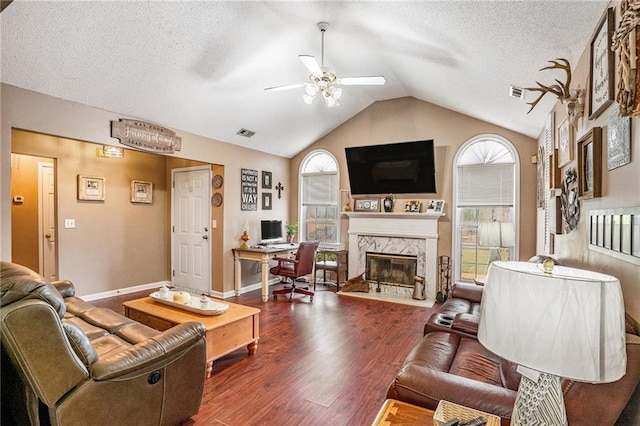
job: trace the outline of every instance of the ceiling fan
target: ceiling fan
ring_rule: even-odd
[[[314,56],[308,55],[299,55],[298,57],[302,62],[311,74],[309,75],[310,83],[299,83],[265,88],[264,91],[279,91],[305,87],[305,93],[302,98],[306,104],[311,104],[318,93],[322,94],[324,100],[328,108],[339,107],[338,99],[342,96],[342,89],[335,86],[344,85],[384,85],[386,81],[384,76],[338,77],[335,73],[324,68],[324,35],[329,26],[328,22],[319,22],[317,25],[321,32],[322,38],[321,64],[318,63]]]

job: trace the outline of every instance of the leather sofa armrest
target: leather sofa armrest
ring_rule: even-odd
[[[61,280],[57,281],[50,282],[56,288],[63,298],[71,297],[75,297],[75,288],[72,282],[67,280]]]
[[[90,366],[90,375],[95,380],[106,380],[121,377],[142,370],[159,368],[176,358],[203,339],[206,330],[203,324],[196,322],[188,322],[173,327],[151,338],[132,346],[125,350],[99,360]],[[203,376],[205,367],[203,363]]]
[[[479,316],[471,314],[465,313],[461,313],[456,315],[452,323],[451,327],[456,330],[460,330],[460,331],[474,335],[477,335],[479,323]]]
[[[471,302],[480,303],[482,299],[483,287],[472,284],[458,282],[453,285],[452,291],[450,297],[465,299]]]

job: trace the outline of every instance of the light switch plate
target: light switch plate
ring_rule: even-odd
[[[65,219],[64,223],[64,227],[67,229],[70,229],[75,228],[76,224],[75,223],[75,219]]]

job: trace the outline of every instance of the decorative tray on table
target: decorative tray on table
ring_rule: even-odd
[[[201,303],[202,297],[206,297],[185,292],[169,291],[166,298],[161,297],[159,290],[150,294],[150,297],[155,301],[167,305],[202,315],[222,315],[229,307],[229,305],[222,303],[216,302],[207,297],[208,303],[205,308]],[[177,301],[174,301],[174,296],[178,293],[188,293],[191,299],[186,303]]]

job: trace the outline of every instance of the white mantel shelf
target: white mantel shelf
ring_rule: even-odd
[[[422,213],[400,212],[343,212],[343,214],[351,218],[395,218],[422,219],[438,219],[446,214],[442,213]]]

